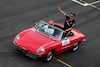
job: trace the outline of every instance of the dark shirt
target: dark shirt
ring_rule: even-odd
[[[55,24],[53,25],[55,26],[63,30],[64,30],[68,29],[72,27],[73,29],[75,26],[75,20],[69,21],[70,17],[68,15],[64,16],[66,17],[65,24],[64,22],[64,27],[59,26]]]
[[[73,29],[75,26],[75,20],[69,21],[70,17],[68,15],[64,16],[66,17],[66,20],[65,21],[63,30],[64,30],[68,29],[72,27]]]

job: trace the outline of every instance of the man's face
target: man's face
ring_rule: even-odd
[[[74,15],[72,14],[70,14],[70,19],[74,19]]]

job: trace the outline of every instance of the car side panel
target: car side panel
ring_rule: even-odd
[[[70,44],[65,44],[67,45],[62,46],[62,41],[64,40],[61,40],[60,43],[61,46],[57,48],[56,49],[54,56],[55,55],[61,53],[70,49],[74,46],[75,42],[72,42],[71,40]]]

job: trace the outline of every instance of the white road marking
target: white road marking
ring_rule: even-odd
[[[87,6],[89,5],[85,3],[85,4],[80,2],[76,0],[71,0],[83,6]]]
[[[92,3],[89,4],[95,4],[100,2],[100,0]]]
[[[99,10],[100,10],[100,8],[93,5],[82,0],[80,0],[80,1],[89,5]]]
[[[76,0],[71,0],[83,6],[88,6],[90,5],[86,3],[82,3]],[[98,0],[98,1],[90,3],[91,5],[94,4],[99,3],[100,1],[100,0]]]

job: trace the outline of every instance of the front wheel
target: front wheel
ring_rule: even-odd
[[[48,53],[43,59],[43,60],[48,62],[49,61],[52,59],[53,55],[53,51],[52,51],[48,52]]]

